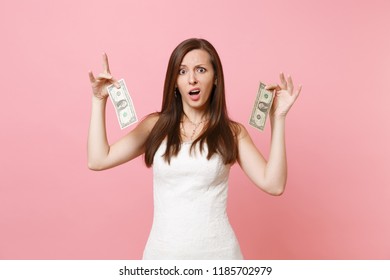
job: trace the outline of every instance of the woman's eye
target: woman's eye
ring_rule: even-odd
[[[206,69],[202,67],[200,67],[196,70],[200,73],[202,73],[206,72]]]
[[[182,75],[186,73],[186,70],[184,69],[180,69],[179,71],[179,75]]]

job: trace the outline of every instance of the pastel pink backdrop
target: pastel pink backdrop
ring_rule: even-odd
[[[280,71],[291,74],[297,84],[303,84],[302,94],[287,118],[287,138],[289,177],[285,194],[280,197],[269,196],[257,189],[236,165],[231,171],[228,211],[246,259],[390,259],[390,180],[389,163],[390,41],[388,37],[390,2],[386,0],[354,1],[269,0],[261,1],[117,1],[16,1],[4,2],[0,13],[1,49],[0,72],[2,92],[0,116],[1,146],[0,171],[0,259],[140,259],[152,222],[152,173],[144,165],[142,157],[109,171],[94,172],[87,169],[86,146],[90,112],[91,92],[87,73],[91,68],[96,73],[101,70],[101,52],[109,53],[112,72],[118,78],[125,78],[139,118],[160,108],[163,84],[168,58],[174,47],[183,40],[192,37],[206,38],[214,44],[221,56],[226,77],[228,107],[231,117],[246,125],[259,149],[267,156],[270,137],[269,124],[263,134],[247,125],[259,82],[276,83]],[[120,130],[111,103],[107,103],[107,127],[110,141],[114,141],[132,129]]]

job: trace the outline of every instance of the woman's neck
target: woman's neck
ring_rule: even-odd
[[[190,123],[197,124],[201,122],[203,122],[208,118],[205,112],[203,111],[198,111],[194,110],[188,111],[186,112],[184,109],[182,120],[185,121],[189,121]]]

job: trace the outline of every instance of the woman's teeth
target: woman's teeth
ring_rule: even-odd
[[[200,90],[193,90],[188,93],[191,95],[196,95],[200,93]]]

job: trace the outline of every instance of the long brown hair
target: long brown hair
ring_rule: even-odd
[[[172,156],[176,156],[180,150],[182,144],[180,129],[180,122],[183,115],[184,114],[181,95],[175,92],[175,87],[181,63],[185,55],[189,52],[196,49],[200,49],[208,51],[214,70],[216,81],[209,98],[208,105],[205,113],[209,116],[209,120],[200,136],[192,142],[191,150],[199,141],[202,152],[204,143],[207,143],[208,151],[207,159],[210,159],[215,153],[219,153],[222,157],[225,164],[229,164],[234,163],[237,159],[238,155],[237,138],[239,128],[238,124],[230,120],[228,116],[225,97],[225,91],[223,71],[220,59],[214,47],[208,41],[203,39],[192,38],[184,41],[177,46],[172,53],[168,65],[165,80],[161,112],[158,113],[159,118],[146,141],[145,146],[145,163],[149,168],[153,163],[153,159],[156,152],[163,140],[167,138],[167,147],[163,158],[169,163]]]

